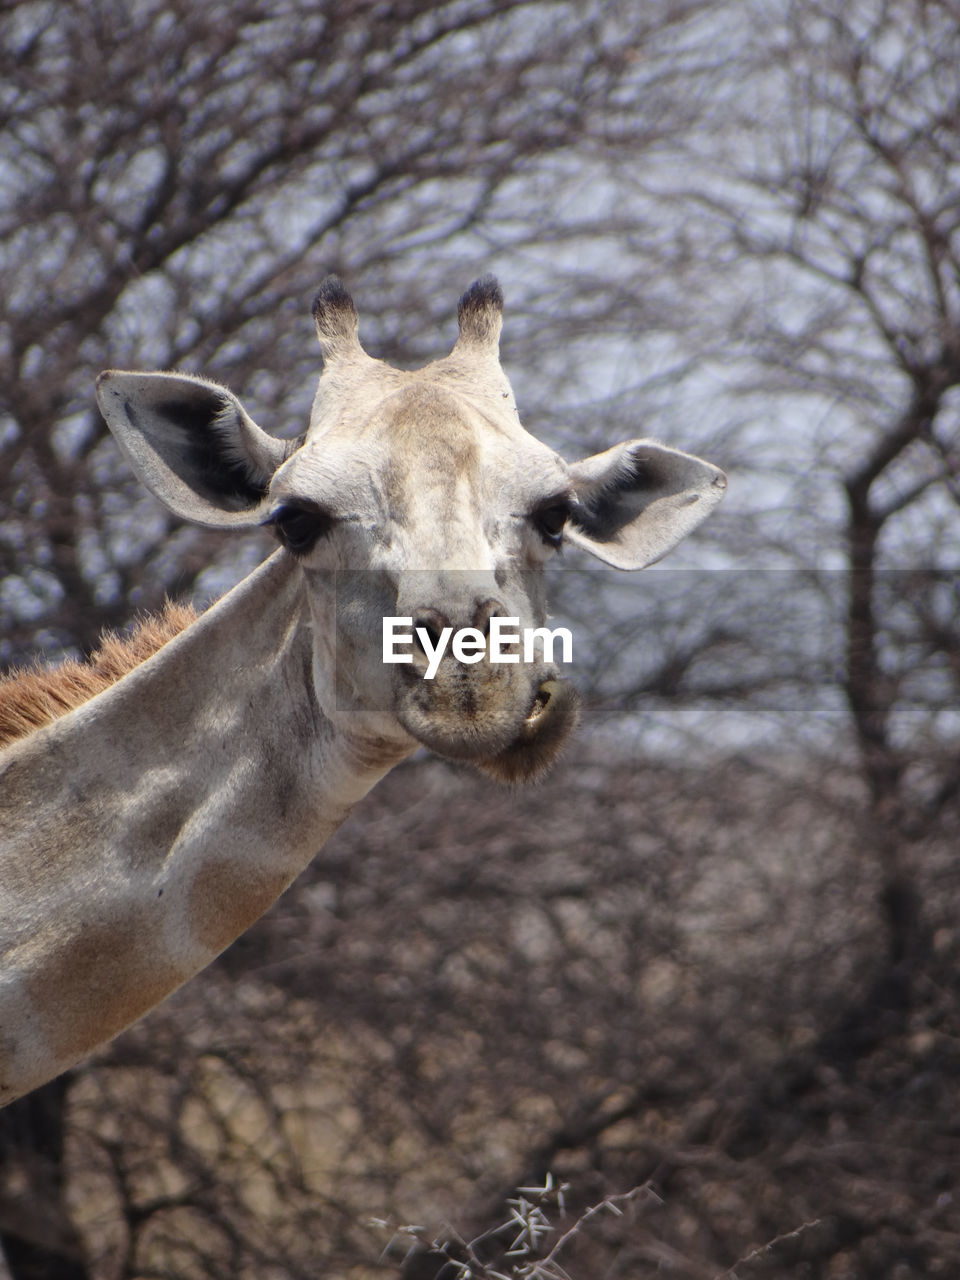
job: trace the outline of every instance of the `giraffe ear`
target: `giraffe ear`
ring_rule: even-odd
[[[108,371],[101,374],[97,383],[97,395],[102,414],[139,479],[173,512],[184,519],[213,527],[243,527],[257,525],[263,518],[266,492],[273,474],[289,452],[291,445],[267,434],[253,422],[236,397],[223,386],[189,375]]]
[[[577,498],[563,537],[617,568],[638,570],[660,559],[707,517],[723,496],[727,480],[722,470],[700,459],[646,440],[633,440],[571,465],[570,472]]]

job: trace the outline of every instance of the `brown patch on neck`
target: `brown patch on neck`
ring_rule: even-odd
[[[56,1059],[50,1072],[62,1070],[114,1036],[149,1011],[192,975],[176,965],[171,957],[150,951],[158,926],[149,908],[142,908],[113,924],[89,923],[78,934],[52,950],[38,971],[28,974],[27,987],[33,1006],[47,1015],[47,1030]]]
[[[0,681],[0,749],[50,723],[104,691],[143,662],[193,622],[198,616],[193,607],[178,605],[168,600],[160,613],[143,619],[127,637],[105,632],[99,646],[85,663],[69,660],[55,667],[38,666],[14,671]]]
[[[266,911],[288,886],[293,874],[279,869],[242,863],[238,859],[210,858],[194,877],[189,893],[189,921],[192,934],[208,951],[211,957],[218,954],[237,938]]]

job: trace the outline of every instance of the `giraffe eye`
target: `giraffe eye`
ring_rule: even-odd
[[[543,540],[553,547],[559,547],[562,542],[563,531],[570,514],[571,506],[569,500],[564,498],[550,501],[533,512],[531,518],[532,522]]]
[[[293,554],[297,556],[306,555],[321,537],[326,536],[335,521],[329,513],[318,507],[286,505],[279,508],[266,523],[273,527],[280,542]]]

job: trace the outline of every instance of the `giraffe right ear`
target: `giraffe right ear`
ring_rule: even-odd
[[[274,472],[290,452],[291,444],[270,436],[255,424],[232,393],[215,383],[191,375],[106,371],[97,380],[98,403],[105,420],[138,477],[176,515],[199,524],[215,527],[245,527],[259,524],[265,515],[265,495]]]

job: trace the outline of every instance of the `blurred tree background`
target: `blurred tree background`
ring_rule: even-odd
[[[0,10],[0,662],[82,652],[169,593],[205,602],[252,568],[269,544],[176,525],[129,476],[96,414],[92,384],[101,367],[186,368],[227,381],[268,430],[301,431],[319,367],[308,307],[320,277],[336,269],[357,297],[367,349],[411,366],[450,349],[456,296],[479,273],[495,270],[508,296],[503,353],[527,426],[572,459],[632,435],[653,434],[725,466],[733,481],[724,509],[667,563],[638,579],[589,569],[570,555],[552,575],[557,611],[574,626],[587,725],[556,774],[537,790],[514,794],[435,760],[416,758],[386,779],[271,912],[202,976],[75,1073],[0,1113],[0,1241],[12,1280],[373,1278],[762,1277],[820,1280],[954,1275],[960,1253],[960,872],[956,855],[960,796],[960,10],[954,0],[447,0],[207,0],[8,0]],[[516,1191],[567,1183],[563,1217],[555,1194]],[[555,1230],[532,1246],[540,1210]]]

